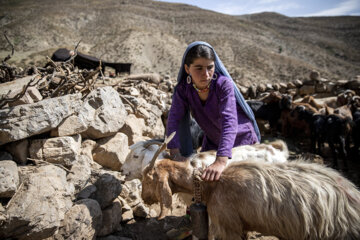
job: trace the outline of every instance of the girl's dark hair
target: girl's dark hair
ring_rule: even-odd
[[[195,59],[200,58],[204,58],[209,59],[215,61],[215,56],[213,50],[209,47],[205,45],[196,45],[189,50],[185,58],[185,59],[184,63],[189,66],[193,63]]]

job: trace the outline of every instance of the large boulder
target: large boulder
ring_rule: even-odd
[[[125,161],[126,157],[130,151],[128,145],[128,139],[126,135],[122,133],[117,133],[116,135],[102,139],[97,142],[98,146],[93,152],[93,159],[98,163],[104,167],[108,168],[115,171],[120,171],[121,167]]]
[[[5,238],[10,237],[22,240],[22,239],[31,240],[43,239],[52,236],[57,230],[61,226],[61,222],[64,218],[65,214],[72,206],[72,198],[74,191],[74,187],[66,181],[66,172],[62,169],[53,165],[47,165],[38,168],[35,172],[29,174],[22,183],[8,205],[6,213],[9,217],[0,227],[0,238]]]
[[[65,118],[71,115],[79,110],[82,103],[81,98],[81,94],[74,94],[70,95],[66,95],[61,97],[47,99],[36,103],[23,105],[2,109],[0,111],[0,145],[11,142],[23,139],[52,130],[52,129],[57,127]]]
[[[87,130],[81,133],[84,138],[97,139],[113,135],[119,131],[122,127],[124,125],[127,113],[118,93],[112,87],[108,86],[107,87],[99,88],[93,91],[85,98],[84,103],[78,115],[82,122],[84,122],[87,126]]]
[[[126,119],[124,125],[120,131],[121,132],[127,135],[129,145],[131,145],[137,142],[144,140],[143,133],[145,131],[146,127],[145,122],[143,118],[138,118],[133,114],[129,114]]]
[[[19,184],[19,176],[17,166],[15,162],[13,161],[3,160],[5,161],[0,161],[0,198],[11,198],[15,193]]]
[[[31,158],[37,159],[49,162],[63,165],[67,167],[71,167],[74,161],[76,161],[80,153],[81,149],[81,137],[78,133],[78,135],[62,137],[35,140],[31,141],[29,152]]]
[[[121,229],[121,225],[120,225],[122,218],[122,206],[121,202],[119,198],[116,198],[109,207],[108,207],[102,211],[103,219],[101,230],[99,231],[98,236],[106,236],[116,231],[122,230]]]
[[[101,228],[103,218],[102,213],[100,206],[98,202],[92,199],[84,199],[76,202],[74,206],[66,213],[64,219],[63,224],[59,231],[56,235],[60,235],[59,239],[67,239],[71,240],[84,239],[88,240],[92,239],[95,240],[97,234]]]
[[[101,171],[95,171],[94,170],[93,175],[97,175],[95,180],[93,184],[95,185],[96,189],[96,190],[93,194],[89,197],[98,201],[101,207],[101,209],[103,209],[111,205],[114,200],[119,196],[122,190],[122,184],[124,181],[120,173],[109,171],[99,170]]]

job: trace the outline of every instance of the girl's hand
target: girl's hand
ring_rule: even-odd
[[[226,165],[228,158],[229,157],[222,157],[218,156],[213,164],[212,164],[206,168],[201,177],[202,177],[203,180],[208,181],[218,181],[220,178],[222,172],[226,166]]]

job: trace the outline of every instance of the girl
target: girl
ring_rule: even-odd
[[[168,137],[173,131],[177,132],[174,138],[168,145],[172,158],[179,161],[183,161],[188,156],[192,153],[192,145],[189,125],[190,117],[190,112],[204,132],[204,136],[201,151],[216,150],[217,154],[215,162],[206,169],[202,174],[202,178],[207,181],[218,180],[222,172],[226,165],[227,160],[231,157],[231,149],[236,146],[256,143],[260,141],[260,134],[253,113],[236,86],[234,82],[214,50],[207,42],[194,42],[189,45],[184,54],[181,67],[177,79],[178,83],[173,94],[172,105],[168,116],[167,133]]]

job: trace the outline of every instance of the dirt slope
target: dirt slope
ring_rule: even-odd
[[[73,48],[81,38],[80,50],[106,60],[134,63],[133,72],[157,72],[175,77],[179,68],[182,54],[188,43],[197,40],[206,41],[213,45],[235,80],[240,81],[246,86],[254,82],[275,82],[306,78],[312,69],[318,70],[324,77],[332,79],[350,79],[360,74],[360,17],[298,18],[291,18],[274,13],[267,13],[237,16],[231,16],[201,9],[193,6],[145,0],[80,0],[76,1],[66,0],[61,1],[41,0],[0,0],[0,30],[5,31],[14,44],[16,52],[11,61],[25,65],[33,63],[40,64],[44,61],[44,56],[49,55],[59,47]],[[10,47],[3,36],[0,36],[0,57],[4,58],[10,51]]]

